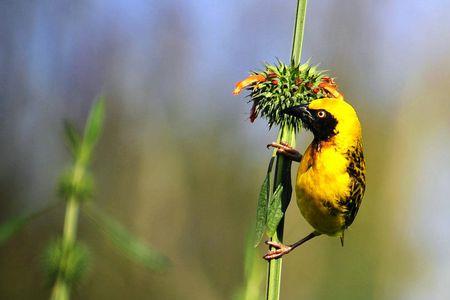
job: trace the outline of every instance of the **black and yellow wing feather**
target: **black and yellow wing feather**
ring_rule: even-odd
[[[349,191],[349,195],[346,199],[342,199],[339,204],[344,207],[345,223],[345,228],[349,227],[353,222],[357,214],[359,208],[361,204],[362,199],[364,195],[366,185],[365,172],[365,164],[363,152],[361,143],[359,143],[354,147],[350,148],[347,153],[349,163],[347,167],[347,171],[350,177]]]

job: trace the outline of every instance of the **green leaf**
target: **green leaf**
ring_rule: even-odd
[[[54,203],[54,204],[47,206],[40,210],[32,212],[27,212],[20,215],[14,217],[0,225],[0,246],[7,242],[11,237],[19,231],[30,221],[36,218],[41,216],[52,209],[56,207],[58,203]]]
[[[25,215],[21,215],[23,216],[19,216],[15,217],[0,225],[0,246],[7,242],[13,235],[23,228],[23,227],[27,222],[29,220],[29,216]]]
[[[261,188],[258,200],[256,216],[255,236],[254,247],[258,246],[263,236],[266,227],[267,219],[268,206],[270,194],[270,177],[272,170],[275,158],[274,154],[271,158],[268,167],[267,173]]]
[[[152,270],[160,270],[166,268],[170,263],[169,259],[135,237],[116,220],[112,217],[101,211],[95,208],[91,205],[88,210],[88,215],[94,223],[98,225],[99,227],[111,241],[125,256],[146,267]]]
[[[74,156],[76,155],[80,148],[82,142],[81,137],[79,133],[76,129],[73,124],[66,120],[65,119],[64,124],[65,137],[68,144],[68,146]]]
[[[266,225],[268,206],[269,197],[270,193],[269,188],[270,190],[270,185],[269,180],[270,174],[268,173],[265,178],[261,187],[258,200],[256,216],[255,240],[254,245],[256,248],[259,244],[264,234],[265,229]]]
[[[100,135],[102,130],[105,112],[105,96],[100,96],[94,103],[89,114],[86,124],[84,134],[83,142],[90,150],[94,147]]]
[[[279,223],[282,218],[284,214],[282,210],[282,201],[281,196],[282,198],[283,186],[279,184],[277,188],[270,199],[269,208],[267,218],[267,235],[272,238],[275,233]]]

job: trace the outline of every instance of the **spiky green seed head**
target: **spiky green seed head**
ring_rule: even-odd
[[[253,122],[256,117],[260,116],[268,121],[269,129],[275,125],[282,126],[288,126],[297,131],[301,128],[301,124],[298,119],[283,113],[283,110],[296,105],[306,104],[316,99],[331,97],[335,97],[338,93],[333,79],[329,77],[322,71],[317,70],[317,66],[310,66],[309,63],[301,64],[293,64],[287,65],[279,60],[276,65],[264,64],[264,71],[253,71],[247,79],[238,83],[234,92],[236,95],[244,88],[251,92],[249,95],[250,99],[249,103],[253,103],[249,119]]]

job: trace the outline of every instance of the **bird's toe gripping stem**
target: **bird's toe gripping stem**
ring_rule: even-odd
[[[264,243],[276,249],[269,250],[263,257],[264,259],[269,260],[275,259],[279,258],[288,253],[293,249],[293,247],[285,245],[284,244],[272,241],[267,241]]]
[[[281,154],[290,159],[294,161],[300,162],[302,156],[298,151],[291,147],[288,143],[284,142],[276,143],[278,142],[273,142],[269,144],[268,143],[267,148],[271,148],[272,147],[277,149],[277,154]]]

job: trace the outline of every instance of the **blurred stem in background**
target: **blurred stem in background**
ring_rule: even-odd
[[[291,179],[291,161],[281,155],[277,155],[274,183],[274,192],[280,185],[283,189],[281,200],[283,213],[287,208],[290,201],[292,192]],[[305,21],[307,2],[307,0],[297,0],[297,7],[296,14],[293,37],[293,42],[291,56],[292,62],[296,65],[300,63],[301,59],[302,47]],[[280,296],[282,259],[280,257],[279,259],[269,260],[267,283],[266,300],[277,300]],[[277,142],[284,141],[288,142],[291,147],[295,147],[295,130],[286,125],[279,129],[280,131]],[[279,223],[275,234],[271,240],[277,242],[283,243],[284,223],[284,216]]]
[[[79,213],[80,203],[90,197],[92,193],[92,183],[87,175],[87,170],[93,149],[101,133],[104,116],[104,99],[99,99],[93,106],[85,127],[84,136],[80,142],[80,137],[72,126],[66,122],[66,135],[69,141],[69,145],[74,157],[75,162],[68,178],[63,177],[60,188],[61,196],[67,199],[64,224],[61,247],[61,255],[57,272],[57,276],[53,286],[51,297],[52,300],[64,300],[69,299],[70,289],[77,276],[79,277],[86,263],[87,256],[83,252],[76,253],[80,248],[76,247],[76,238]],[[50,255],[55,256],[55,254],[50,252]],[[74,257],[78,258],[75,263]]]
[[[70,300],[70,292],[74,285],[81,280],[88,265],[88,252],[86,247],[76,240],[79,212],[84,212],[88,217],[112,242],[115,247],[120,250],[122,254],[149,269],[155,271],[165,269],[168,265],[170,260],[135,237],[124,228],[120,223],[97,207],[91,202],[94,184],[89,171],[89,167],[93,151],[101,134],[105,112],[105,100],[101,96],[93,105],[89,114],[82,136],[71,123],[65,122],[65,137],[74,162],[67,172],[63,173],[58,187],[60,198],[66,201],[66,207],[62,237],[50,242],[43,255],[48,281],[52,287],[50,300]],[[26,223],[51,209],[55,205],[51,205],[41,211],[16,217],[0,225],[0,246],[21,229]]]
[[[235,300],[259,300],[263,297],[262,292],[260,288],[262,283],[264,279],[264,265],[258,253],[257,248],[254,247],[253,232],[253,228],[248,231],[245,248],[244,265],[244,271],[245,275],[244,280],[244,285],[237,292],[233,298]]]

